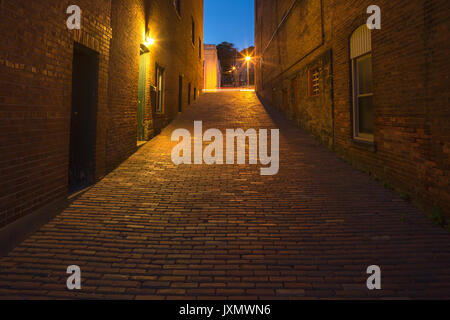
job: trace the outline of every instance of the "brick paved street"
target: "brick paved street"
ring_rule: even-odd
[[[404,298],[450,297],[450,233],[435,226],[417,209],[348,164],[274,111],[268,112],[251,91],[205,94],[165,130],[46,225],[0,261],[0,298],[144,298],[157,299],[233,298],[363,298],[367,297]],[[171,150],[175,144],[170,141],[172,130],[179,128],[193,129],[193,120],[203,120],[203,128],[218,128],[224,132],[226,128],[280,128],[280,172],[274,176],[260,176],[259,166],[243,165],[173,165],[170,158]],[[66,267],[73,264],[82,268],[82,291],[66,290]],[[366,285],[368,265],[380,265],[382,272],[382,290],[368,291]]]

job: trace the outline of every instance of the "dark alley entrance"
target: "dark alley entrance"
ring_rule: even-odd
[[[95,162],[96,140],[97,109],[98,87],[98,68],[99,62],[98,53],[79,44],[75,43],[74,48],[72,89],[72,103],[71,116],[70,139],[69,192],[76,192],[94,183],[95,181]]]

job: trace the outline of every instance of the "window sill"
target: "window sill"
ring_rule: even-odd
[[[372,152],[377,152],[377,147],[374,141],[364,140],[356,138],[352,138],[351,141],[352,146],[357,148]]]
[[[175,7],[174,9],[175,13],[179,21],[183,20],[182,19],[181,15],[180,15],[176,9]]]

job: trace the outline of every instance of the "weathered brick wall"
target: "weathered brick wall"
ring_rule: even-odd
[[[425,67],[426,73],[424,81],[425,83],[427,104],[427,117],[428,125],[423,133],[429,136],[429,145],[425,152],[431,154],[425,163],[423,170],[425,170],[424,179],[425,188],[427,191],[427,197],[434,197],[438,199],[437,205],[441,204],[448,214],[450,211],[450,129],[449,84],[450,64],[448,56],[450,51],[450,43],[448,33],[449,28],[450,2],[443,0],[438,1],[428,1],[423,4],[423,9],[425,14],[424,19],[423,41],[425,42]]]
[[[113,0],[111,18],[112,34],[110,54],[109,77],[108,131],[107,146],[107,157],[108,169],[110,170],[119,164],[136,150],[137,130],[137,116],[140,50],[140,46],[143,41],[143,35],[145,31],[145,15],[144,0]]]
[[[349,39],[354,30],[368,20],[366,9],[373,1],[360,0],[350,1],[331,0],[315,1],[302,0],[296,3],[296,7],[306,6],[302,20],[292,12],[273,39],[268,49],[264,50],[292,0],[274,1],[256,0],[256,54],[263,57],[263,62],[257,69],[257,91],[264,98],[293,118],[302,126],[326,144],[333,145],[336,151],[359,168],[363,169],[424,204],[441,207],[444,212],[450,213],[449,167],[450,113],[448,106],[448,85],[449,63],[447,57],[449,47],[448,34],[449,2],[441,0],[416,0],[405,2],[381,0],[376,3],[382,9],[382,29],[372,31],[372,42],[375,124],[375,143],[371,145],[357,143],[352,138],[352,115],[351,70],[349,54]],[[329,73],[321,74],[324,90],[319,94],[325,97],[316,105],[308,99],[305,84],[305,71],[312,65],[320,63],[320,55],[329,50],[332,52],[330,64],[322,64]],[[316,46],[319,36],[311,29],[317,30],[317,7],[322,3],[323,43]],[[290,93],[293,78],[297,79],[296,92]],[[331,117],[324,116],[327,109]],[[292,19],[298,23],[290,24]]]
[[[276,1],[256,0],[256,57],[262,57],[262,62],[257,64],[257,92],[265,99],[278,108],[290,118],[295,120],[300,126],[318,138],[325,144],[331,147],[333,143],[332,100],[331,56],[330,49],[331,8],[324,7],[321,1],[305,0],[296,2],[291,0]],[[308,88],[309,71],[319,68],[320,95],[316,96],[309,96]]]
[[[162,114],[153,112],[152,117],[155,128],[159,129],[163,127],[178,115],[179,87],[179,76],[183,75],[183,91],[182,108],[185,109],[188,104],[188,84],[191,83],[191,104],[194,100],[194,96],[193,92],[194,88],[200,91],[203,87],[203,0],[181,1],[181,15],[178,15],[172,1],[160,0],[150,1],[149,25],[150,35],[156,40],[154,45],[150,49],[150,61],[148,73],[148,80],[150,84],[155,85],[156,81],[155,76],[156,74],[155,69],[156,63],[165,69],[165,96],[164,111]],[[195,44],[192,44],[191,27],[193,17],[195,24]],[[199,56],[199,45],[202,45],[202,50],[201,59]]]
[[[447,35],[449,14],[449,2],[436,0],[430,1],[415,0],[406,2],[382,1],[377,2],[382,11],[382,29],[372,31],[372,44],[375,120],[375,148],[365,148],[352,141],[350,78],[350,67],[348,43],[350,35],[356,27],[365,23],[367,18],[365,11],[372,1],[355,1],[350,4],[342,1],[334,1],[335,15],[333,22],[333,32],[335,103],[336,150],[357,165],[396,187],[399,191],[407,193],[415,198],[425,200],[426,204],[439,206],[449,214],[450,210],[449,171],[449,134],[450,113],[448,105],[448,85],[449,63],[446,57],[449,48]]]
[[[0,4],[0,91],[0,227],[5,225],[33,211],[54,200],[66,195],[68,182],[70,117],[73,43],[77,41],[99,52],[100,56],[99,78],[96,171],[98,178],[105,173],[105,149],[107,110],[107,98],[110,27],[110,1],[104,0],[94,1],[80,0],[76,3],[83,9],[81,32],[69,31],[66,26],[66,10],[71,1],[50,0],[44,1],[14,0],[2,0]]]
[[[292,104],[295,111],[293,118],[297,120],[298,124],[319,139],[326,145],[331,147],[333,142],[332,100],[332,78],[331,51],[326,51],[300,70],[297,75],[298,81],[294,91],[292,85],[289,89],[289,95],[297,94],[297,102],[291,98],[290,103]],[[309,71],[317,68],[319,71],[319,88],[320,92],[318,96],[308,96],[309,84],[308,86]]]

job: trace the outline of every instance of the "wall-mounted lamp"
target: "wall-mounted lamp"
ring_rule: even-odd
[[[150,37],[151,36],[148,36],[145,41],[145,45],[147,46],[151,46],[155,43],[155,39]]]
[[[144,31],[143,38],[143,45],[147,47],[147,48],[151,46],[155,43],[155,39],[153,38],[149,35],[149,31]]]

